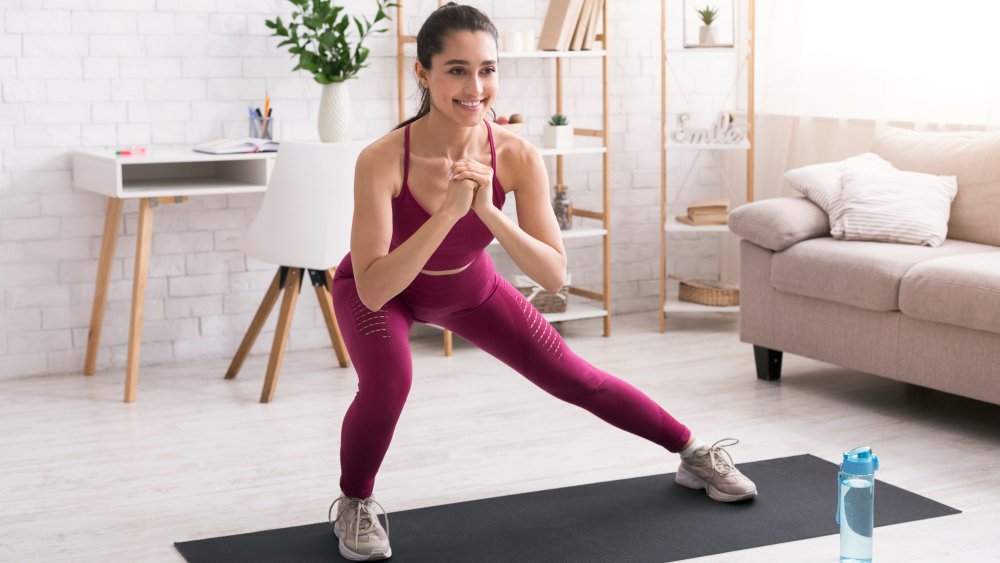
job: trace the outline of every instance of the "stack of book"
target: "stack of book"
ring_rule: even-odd
[[[720,225],[726,225],[727,223],[730,201],[727,199],[716,199],[712,200],[703,200],[692,202],[687,211],[687,215],[680,215],[676,217],[678,222],[695,226]]]
[[[597,31],[597,24],[601,17],[604,0],[551,0],[549,6],[539,38],[538,49],[562,51],[571,50],[590,50],[596,37]]]

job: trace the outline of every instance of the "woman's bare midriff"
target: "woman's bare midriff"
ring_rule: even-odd
[[[420,273],[433,276],[439,276],[456,274],[461,272],[468,268],[472,264],[471,262],[460,268],[449,270],[441,271],[437,271],[421,270]]]

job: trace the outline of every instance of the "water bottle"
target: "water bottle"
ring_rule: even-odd
[[[843,459],[838,476],[838,508],[836,521],[840,526],[840,563],[868,563],[872,561],[872,552],[874,509],[874,473],[879,467],[878,458],[872,452],[870,447],[864,446],[843,453]]]

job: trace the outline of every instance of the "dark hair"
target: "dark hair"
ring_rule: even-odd
[[[490,34],[496,43],[498,39],[498,32],[493,22],[483,12],[473,7],[449,2],[433,11],[421,27],[416,37],[417,51],[417,59],[425,69],[430,69],[432,57],[442,52],[445,38],[454,31],[482,31]],[[401,128],[430,113],[430,98],[428,89],[419,84],[421,100],[417,114],[397,125],[394,129]]]

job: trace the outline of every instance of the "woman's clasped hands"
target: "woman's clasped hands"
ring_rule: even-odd
[[[478,213],[489,210],[492,205],[492,197],[493,171],[491,167],[471,159],[463,158],[455,161],[449,173],[449,189],[444,208],[456,213],[460,216],[464,216],[470,209]]]

